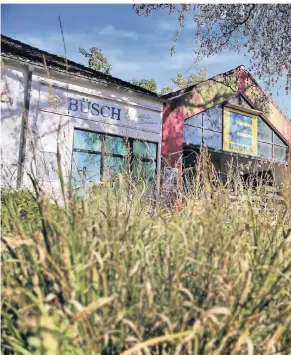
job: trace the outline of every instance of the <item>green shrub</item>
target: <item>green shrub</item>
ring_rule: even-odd
[[[20,190],[9,190],[3,191],[1,196],[2,214],[2,233],[10,232],[16,235],[17,231],[17,225],[15,222],[15,218],[20,220],[21,226],[27,225],[27,223],[35,226],[39,225],[40,217],[38,206],[36,202],[36,197],[31,191],[19,189]]]

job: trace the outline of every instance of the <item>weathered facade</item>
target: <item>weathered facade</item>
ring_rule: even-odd
[[[123,169],[127,165],[129,153],[132,157],[131,168],[152,182],[156,182],[160,171],[162,128],[162,116],[163,100],[154,93],[121,80],[37,49],[2,35],[2,86],[1,90],[2,150],[2,182],[13,187],[30,185],[30,174],[45,189],[57,195],[60,193],[60,183],[58,177],[58,148],[61,158],[61,165],[66,183],[71,179],[73,187],[77,188],[84,184],[98,183]],[[138,166],[134,159],[139,161]]]
[[[269,163],[273,162],[277,182],[282,183],[290,167],[291,122],[287,119],[270,97],[266,95],[243,66],[190,87],[161,97],[147,90],[12,39],[1,36],[2,58],[1,106],[2,138],[2,185],[14,187],[30,186],[30,176],[46,190],[59,196],[61,190],[58,172],[59,164],[62,169],[65,182],[71,182],[76,189],[85,185],[96,184],[126,169],[134,175],[138,174],[158,186],[161,175],[165,192],[182,186],[183,171],[195,167],[195,157],[202,144],[207,146],[216,169],[222,175],[227,173],[227,165],[234,156],[239,164],[260,162],[261,172],[267,171]]]
[[[269,163],[273,163],[276,181],[280,184],[285,179],[286,171],[290,173],[291,122],[287,119],[270,97],[266,95],[244,67],[241,66],[235,69],[207,80],[191,87],[164,96],[168,101],[164,107],[163,122],[162,163],[166,172],[174,169],[181,186],[182,172],[187,168],[195,166],[195,156],[201,144],[207,146],[217,170],[221,175],[226,174],[227,166],[231,158],[236,157],[239,165],[250,163],[260,160],[260,168],[262,172],[268,170]],[[243,175],[248,173],[242,170]]]

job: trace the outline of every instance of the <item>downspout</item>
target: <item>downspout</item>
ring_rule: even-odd
[[[33,66],[29,65],[28,67],[24,96],[24,104],[22,118],[22,123],[20,139],[19,157],[18,161],[17,182],[16,184],[17,188],[20,188],[23,182],[24,166],[26,155],[27,135],[29,110],[31,91],[32,75],[34,70]]]

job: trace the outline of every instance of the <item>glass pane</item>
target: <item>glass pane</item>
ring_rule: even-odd
[[[286,162],[287,162],[287,154],[288,152],[287,147],[283,147],[274,145],[274,159],[279,161]]]
[[[203,113],[200,113],[192,117],[187,119],[186,121],[185,119],[185,124],[195,126],[202,127],[202,119]]]
[[[81,149],[91,151],[101,152],[101,135],[97,133],[79,130],[74,130],[74,143],[73,145],[74,149]]]
[[[144,162],[140,160],[136,159],[134,159],[133,164],[133,173],[135,178],[140,179],[140,178],[148,181],[153,182],[155,181],[156,171],[156,162]]]
[[[209,109],[203,112],[203,127],[209,129],[216,131],[222,132],[222,109],[219,107],[214,107],[216,108]]]
[[[106,136],[105,141],[105,145],[106,153],[116,154],[123,155],[127,155],[127,142],[126,138],[113,136]]]
[[[273,133],[274,135],[273,140],[274,138],[274,142],[273,142],[274,144],[286,147],[286,145],[281,139],[274,131]]]
[[[258,139],[259,141],[263,141],[268,143],[272,143],[272,131],[270,127],[266,124],[262,118],[258,117]]]
[[[210,148],[222,150],[222,134],[220,133],[204,129],[204,144],[208,146]]]
[[[248,103],[241,95],[236,95],[238,96],[235,96],[229,99],[228,102],[238,105],[249,108],[251,108],[251,107]]]
[[[151,143],[142,141],[138,141],[134,140],[133,143],[133,154],[141,158],[156,160],[157,152],[157,144],[155,143]]]
[[[270,144],[259,142],[258,143],[258,156],[262,158],[271,159],[272,159],[272,145]]]
[[[129,172],[129,160],[127,159],[116,157],[108,156],[104,157],[103,175],[105,179],[111,178],[115,175],[119,173],[125,173]]]
[[[99,182],[100,180],[101,156],[101,155],[85,153],[81,152],[73,152],[72,171],[72,182],[74,188],[81,186],[89,182]]]
[[[187,144],[200,145],[202,142],[202,130],[203,129],[190,126],[189,126],[185,124],[184,126],[183,139],[183,143]]]

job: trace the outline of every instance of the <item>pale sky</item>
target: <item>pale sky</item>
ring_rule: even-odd
[[[127,81],[131,79],[153,78],[157,81],[159,89],[166,84],[172,84],[170,80],[180,72],[188,74],[193,70],[197,70],[207,65],[209,77],[232,69],[240,65],[250,66],[248,56],[231,52],[226,52],[209,58],[202,61],[199,66],[193,66],[195,59],[193,52],[195,44],[193,40],[193,24],[188,22],[179,38],[175,54],[171,56],[170,52],[177,27],[177,19],[165,11],[157,12],[147,17],[136,15],[131,5],[123,4],[116,5],[112,4],[104,5],[99,4],[85,5],[2,5],[2,33],[6,35],[52,53],[64,56],[64,51],[58,19],[60,14],[64,32],[68,59],[87,65],[87,59],[79,53],[79,46],[88,49],[93,46],[102,49],[104,54],[112,65],[112,75]],[[272,89],[273,99],[283,111],[288,113],[291,118],[291,104],[290,93],[287,97],[284,89],[285,85],[283,80]]]

